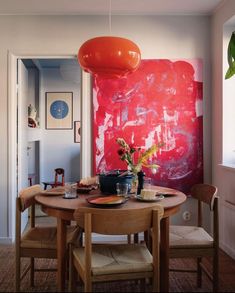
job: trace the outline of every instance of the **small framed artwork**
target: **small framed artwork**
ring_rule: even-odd
[[[80,121],[74,121],[74,142],[76,143],[80,143],[80,134],[81,136],[80,127]]]
[[[71,92],[46,92],[46,129],[58,130],[61,129],[72,129],[73,127],[72,123],[73,119],[73,93]]]

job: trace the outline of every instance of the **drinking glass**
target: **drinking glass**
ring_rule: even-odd
[[[144,179],[144,186],[143,184],[144,189],[149,189],[147,190],[152,189],[152,179],[148,177],[147,177],[145,178]]]
[[[118,196],[121,196],[128,197],[128,193],[129,185],[128,183],[116,183],[116,191]]]
[[[73,198],[77,197],[76,188],[76,183],[71,182],[67,182],[66,184],[65,182],[65,198]]]

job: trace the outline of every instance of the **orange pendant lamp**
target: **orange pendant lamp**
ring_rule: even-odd
[[[139,67],[141,59],[141,55],[140,50],[136,44],[129,40],[125,38],[110,36],[99,37],[93,38],[85,42],[80,48],[78,54],[78,61],[80,65],[85,71],[90,73],[96,76],[100,76],[104,78],[117,78],[125,76],[130,73],[135,71]]]

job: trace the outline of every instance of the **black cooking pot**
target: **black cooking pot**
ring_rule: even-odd
[[[124,171],[119,171],[113,170],[115,171],[111,171],[105,174],[99,174],[99,182],[100,190],[102,193],[109,194],[116,194],[116,183],[125,183],[129,184],[129,187],[128,192],[130,192],[132,184],[133,175],[128,174],[121,176]]]

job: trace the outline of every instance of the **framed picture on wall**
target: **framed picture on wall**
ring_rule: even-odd
[[[73,119],[73,93],[71,92],[46,92],[46,104],[45,102],[46,108],[46,129],[56,130],[63,129],[72,129],[73,127],[72,123]]]
[[[80,133],[81,135],[80,130],[80,121],[74,121],[74,142],[76,143],[80,143]]]

